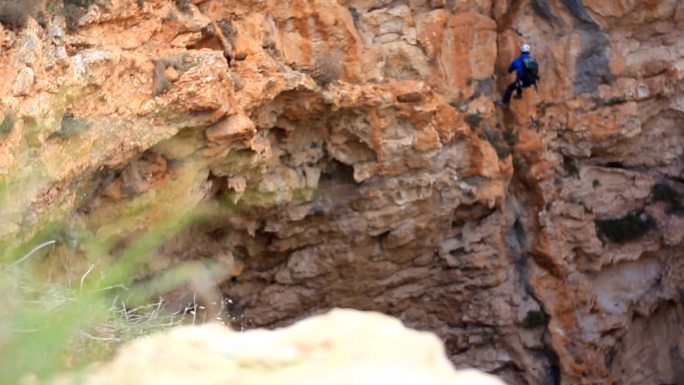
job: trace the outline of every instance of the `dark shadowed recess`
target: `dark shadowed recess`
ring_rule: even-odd
[[[538,15],[543,19],[555,25],[558,21],[558,17],[554,14],[552,9],[549,5],[547,0],[532,0],[531,3],[533,9],[536,13]]]
[[[575,18],[581,22],[585,22],[591,24],[596,24],[593,20],[588,14],[583,4],[582,0],[562,0],[562,2],[568,9]]]
[[[562,0],[562,2],[570,12],[576,19],[576,27],[579,31],[582,43],[582,51],[576,59],[576,70],[574,88],[574,96],[584,93],[592,93],[598,91],[598,86],[602,84],[610,84],[613,79],[610,69],[608,56],[606,51],[609,44],[609,40],[596,23],[588,14],[582,0]]]

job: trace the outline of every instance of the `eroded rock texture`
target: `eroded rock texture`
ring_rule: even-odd
[[[398,317],[411,327],[434,331],[443,339],[452,362],[498,374],[510,384],[684,384],[684,307],[684,184],[684,5],[679,1],[366,1],[293,0],[288,2],[107,0],[92,4],[78,20],[73,33],[64,33],[65,20],[57,14],[43,28],[32,20],[21,31],[2,30],[0,68],[3,115],[0,167],[6,185],[0,228],[6,238],[68,213],[72,223],[102,236],[120,233],[128,237],[172,213],[197,208],[213,214],[168,242],[149,270],[163,269],[180,260],[214,259],[224,268],[218,284],[238,327],[277,326],[338,306],[380,311]],[[492,103],[511,79],[504,71],[524,40],[542,64],[542,84],[504,112]]]

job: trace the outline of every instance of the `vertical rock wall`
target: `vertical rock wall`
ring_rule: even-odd
[[[0,231],[6,239],[68,214],[70,226],[97,234],[128,236],[177,211],[199,209],[214,214],[168,242],[147,271],[166,268],[180,260],[213,259],[223,268],[222,279],[217,284],[238,327],[277,326],[336,306],[375,310],[399,317],[409,326],[434,331],[445,341],[449,356],[457,366],[473,366],[499,375],[511,384],[646,384],[681,383],[684,358],[682,291],[684,218],[683,152],[684,5],[677,1],[381,1],[292,0],[287,2],[110,0],[91,4],[68,34],[63,16],[54,13],[43,28],[31,19],[22,30],[1,29],[0,100],[3,112],[0,163],[5,188]],[[531,44],[543,70],[541,86],[503,112],[492,103],[512,78],[505,71],[522,41]]]

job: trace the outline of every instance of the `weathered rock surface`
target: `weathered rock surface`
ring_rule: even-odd
[[[380,314],[338,309],[299,322],[287,328],[274,330],[255,330],[239,333],[218,324],[180,327],[169,332],[140,339],[120,349],[113,361],[87,374],[78,384],[91,385],[118,385],[187,384],[220,385],[234,383],[249,385],[292,384],[397,384],[504,385],[496,377],[473,370],[455,371],[446,357],[443,344],[434,334],[407,329],[399,321]],[[56,381],[56,385],[72,384],[70,379],[64,378]]]
[[[180,260],[214,258],[225,270],[215,285],[232,304],[228,310],[239,328],[274,327],[338,306],[380,311],[397,317],[410,326],[438,333],[453,363],[495,373],[511,384],[676,384],[684,382],[684,305],[684,5],[680,0],[588,1],[414,1],[395,3],[381,0],[260,2],[190,1],[183,12],[171,1],[106,0],[95,3],[80,19],[75,33],[65,33],[63,20],[55,16],[45,29],[31,20],[20,32],[0,28],[0,101],[2,112],[0,164],[5,200],[0,208],[0,235],[10,238],[68,214],[72,228],[85,228],[99,236],[118,234],[126,238],[178,211],[198,209],[213,216],[170,240],[144,273],[168,267]],[[504,112],[491,103],[511,80],[504,71],[524,40],[542,64],[542,84]]]

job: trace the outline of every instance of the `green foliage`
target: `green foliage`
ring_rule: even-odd
[[[477,129],[480,125],[483,119],[481,115],[478,113],[470,113],[472,114],[467,114],[464,119],[467,124],[473,129]]]
[[[180,11],[187,13],[191,12],[191,4],[190,0],[174,0],[176,5]]]
[[[338,50],[332,50],[319,53],[316,57],[311,72],[311,76],[320,86],[324,87],[340,79],[344,73],[344,58],[342,53]]]
[[[198,62],[186,52],[176,55],[169,56],[158,59],[167,67],[173,67],[181,73],[187,72],[190,69],[198,65]]]
[[[198,64],[197,61],[185,52],[178,55],[174,55],[154,60],[155,66],[153,74],[153,95],[156,96],[161,95],[171,88],[172,84],[167,78],[166,80],[165,72],[168,67],[173,67],[181,74],[186,72],[190,69]]]
[[[656,222],[652,217],[645,213],[634,212],[628,214],[624,217],[611,219],[599,220],[595,220],[595,225],[600,236],[614,243],[623,243],[637,239],[641,237],[656,226]]]
[[[529,166],[522,157],[517,154],[513,156],[513,160],[512,165],[513,163],[514,170],[519,170],[525,173],[525,172],[529,171]]]
[[[121,240],[114,237],[103,239],[84,229],[72,229],[64,222],[54,222],[47,225],[26,241],[4,240],[0,248],[0,307],[3,311],[0,317],[0,352],[12,352],[0,355],[0,367],[4,368],[0,383],[15,384],[29,374],[44,380],[61,371],[82,368],[95,361],[109,358],[118,346],[136,337],[179,324],[182,318],[165,310],[161,301],[149,302],[157,293],[174,288],[198,274],[183,265],[158,277],[147,277],[144,283],[135,282],[140,278],[137,274],[162,243],[186,227],[195,217],[191,215],[181,215],[168,218],[129,242],[127,247],[120,249]]]
[[[86,120],[81,118],[76,117],[72,114],[67,112],[64,115],[61,122],[60,130],[57,131],[51,134],[50,137],[56,137],[64,139],[78,134],[86,131],[91,128],[92,125]]]
[[[673,188],[669,183],[662,181],[657,183],[653,186],[651,190],[652,200],[658,202],[664,202],[672,204],[679,204],[682,198],[682,194],[678,191]]]
[[[64,4],[64,14],[66,21],[66,26],[68,31],[73,32],[77,30],[79,26],[78,21],[79,23],[80,18],[87,13],[89,7],[94,4],[95,0],[63,0]]]
[[[237,207],[229,207],[219,212],[203,205],[191,212],[185,210],[188,205],[183,203],[188,187],[207,180],[208,173],[202,160],[184,162],[173,167],[176,178],[162,189],[147,192],[117,205],[110,202],[89,212],[86,225],[82,223],[83,216],[68,211],[76,205],[55,198],[45,212],[36,213],[27,203],[41,191],[47,191],[54,186],[61,188],[43,167],[63,167],[59,163],[48,165],[31,157],[35,153],[28,151],[29,156],[20,158],[20,172],[0,176],[0,231],[11,233],[12,239],[0,238],[0,370],[0,384],[18,384],[26,374],[36,374],[41,381],[65,369],[79,369],[95,360],[106,359],[121,344],[133,338],[183,322],[178,316],[168,313],[156,298],[157,293],[168,292],[216,267],[189,263],[161,272],[154,269],[159,265],[161,245],[192,224],[221,215],[229,215]],[[56,108],[50,103],[50,116],[32,121],[36,132],[45,134],[60,124],[58,136],[68,137],[88,129],[90,123],[69,113],[70,94],[63,93]],[[189,115],[163,109],[162,116],[187,125],[193,120]],[[248,194],[244,198],[245,205],[275,199],[267,193]],[[292,191],[293,200],[310,200],[311,190]],[[84,182],[76,181],[64,189],[81,189]],[[73,223],[59,220],[74,217]],[[251,162],[245,161],[244,167],[251,167]],[[65,199],[73,199],[64,190]],[[88,183],[99,185],[99,179]],[[71,139],[68,144],[79,142]]]
[[[495,150],[499,159],[503,160],[511,154],[511,149],[507,143],[505,142],[503,137],[499,131],[491,130],[485,130],[484,135],[489,142]]]
[[[547,315],[541,310],[531,310],[527,312],[526,316],[523,321],[523,327],[527,329],[531,329],[545,325],[548,320]]]
[[[517,144],[518,140],[518,138],[517,134],[513,129],[509,127],[504,130],[503,137],[504,141],[511,147],[513,147]]]
[[[668,205],[667,210],[667,214],[684,214],[684,206],[682,203],[684,195],[673,187],[670,183],[664,181],[660,181],[653,186],[651,190],[651,199],[655,202],[663,202]]]
[[[545,115],[550,104],[544,102],[540,102],[537,106],[538,114],[539,116],[543,116]]]
[[[0,0],[0,23],[11,29],[20,29],[24,27],[32,11],[32,2],[26,2],[14,0]]]
[[[5,111],[3,120],[0,124],[0,135],[4,136],[9,135],[12,131],[14,127],[16,120],[15,115],[10,111]]]
[[[563,158],[563,164],[562,164],[565,171],[569,174],[574,177],[578,177],[579,175],[579,169],[574,158],[564,155]]]
[[[167,67],[165,63],[161,60],[155,60],[155,68],[153,74],[153,95],[156,96],[160,95],[166,92],[173,85],[167,78],[166,80],[165,71]]]
[[[238,36],[238,32],[230,19],[223,18],[217,23],[222,32],[224,36],[229,42],[233,46],[235,45],[235,41]]]

